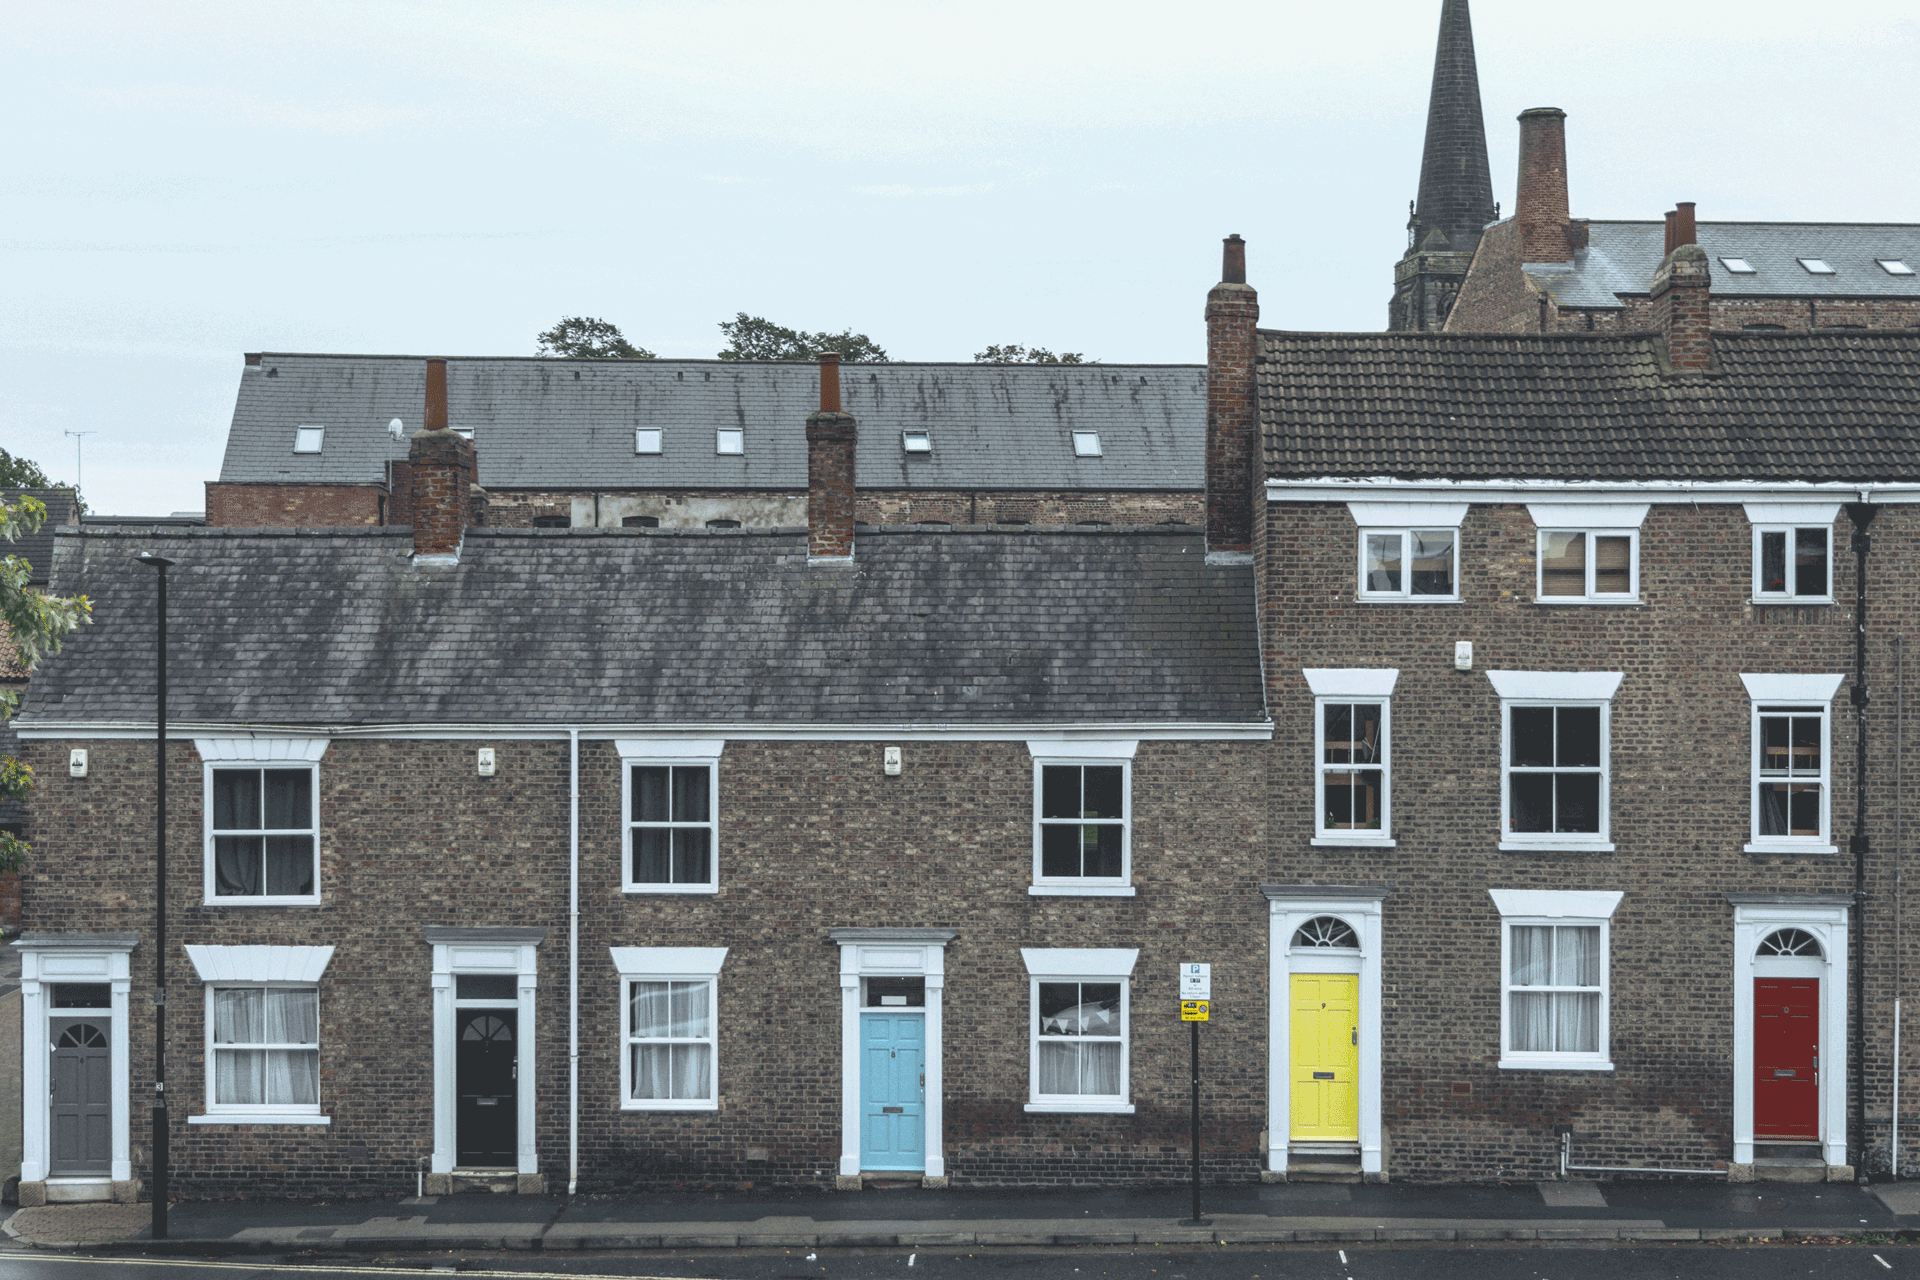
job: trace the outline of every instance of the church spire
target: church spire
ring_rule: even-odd
[[[1409,225],[1409,247],[1397,273],[1391,327],[1396,330],[1439,329],[1483,228],[1495,215],[1468,0],[1443,0],[1418,194]]]

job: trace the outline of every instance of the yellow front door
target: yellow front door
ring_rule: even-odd
[[[1298,974],[1291,977],[1291,1139],[1309,1141],[1358,1141],[1357,974]]]

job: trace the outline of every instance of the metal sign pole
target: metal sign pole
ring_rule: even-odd
[[[1181,1018],[1190,1025],[1190,1080],[1191,1102],[1190,1135],[1191,1169],[1191,1216],[1186,1225],[1202,1226],[1211,1225],[1210,1220],[1202,1218],[1200,1196],[1201,1172],[1199,1025],[1210,1018],[1211,980],[1211,964],[1188,962],[1180,964],[1179,987]]]
[[[1191,1035],[1191,1220],[1194,1225],[1207,1225],[1201,1214],[1200,1191],[1200,1093],[1199,1070],[1199,1021],[1189,1023]]]

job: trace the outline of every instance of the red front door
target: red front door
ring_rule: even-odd
[[[1754,980],[1755,1042],[1754,1134],[1758,1138],[1794,1138],[1815,1140],[1819,1138],[1819,1033],[1820,979],[1811,978],[1762,978]]]

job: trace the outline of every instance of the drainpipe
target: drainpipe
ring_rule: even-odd
[[[579,1126],[579,888],[579,729],[573,727],[569,732],[570,766],[570,893],[569,916],[569,1156],[568,1197],[577,1193]]]
[[[1856,714],[1856,769],[1854,830],[1849,845],[1854,857],[1854,902],[1853,906],[1855,1014],[1852,1033],[1853,1121],[1855,1148],[1859,1154],[1855,1162],[1856,1179],[1866,1181],[1867,1136],[1865,1129],[1864,1025],[1866,1012],[1865,943],[1866,859],[1870,849],[1866,822],[1868,802],[1868,711],[1870,696],[1866,680],[1868,598],[1868,567],[1872,541],[1869,530],[1878,508],[1868,502],[1848,503],[1845,509],[1854,527],[1851,546],[1856,560],[1855,669],[1851,698]]]
[[[1891,1072],[1890,1178],[1897,1183],[1900,1179],[1899,1148],[1899,1107],[1901,1068],[1900,1039],[1903,986],[1903,966],[1904,806],[1904,634],[1893,636],[1895,665],[1894,827],[1894,1007],[1893,1048]]]

